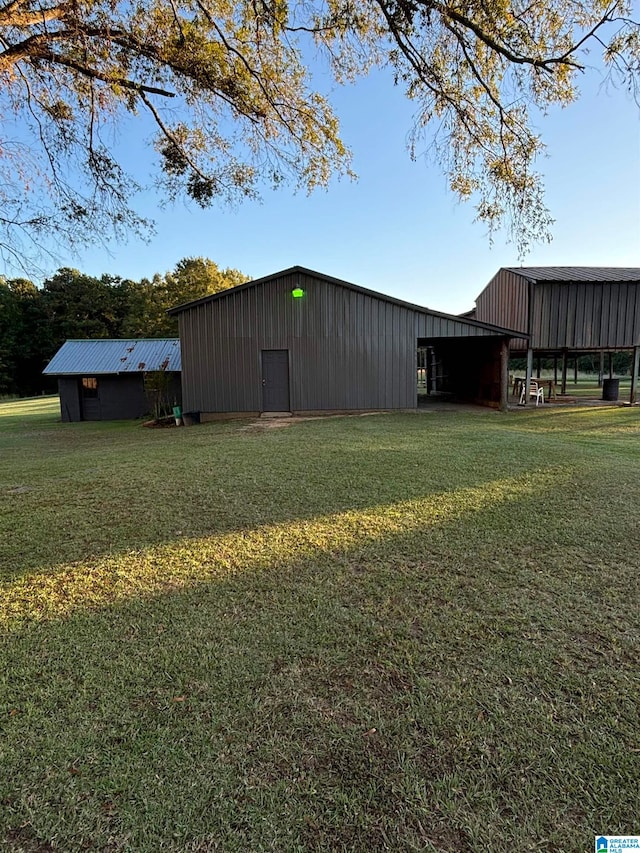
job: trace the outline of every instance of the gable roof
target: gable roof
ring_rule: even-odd
[[[180,341],[173,339],[138,339],[116,340],[111,339],[67,340],[42,372],[48,375],[82,375],[136,373],[150,371],[181,371]]]
[[[173,316],[187,310],[225,298],[240,291],[261,285],[285,276],[297,273],[316,278],[359,293],[424,314],[474,326],[480,329],[492,331],[497,335],[522,337],[522,333],[485,323],[469,318],[458,316],[436,311],[411,303],[396,298],[304,267],[297,265],[286,269],[204,297],[174,307],[168,310],[168,314]]]
[[[612,267],[553,266],[547,267],[511,267],[503,268],[511,272],[536,281],[596,282],[617,282],[640,281],[640,268]]]

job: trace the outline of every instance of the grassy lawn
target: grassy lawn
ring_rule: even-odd
[[[10,851],[484,851],[592,851],[594,834],[640,834],[640,411],[627,408],[530,409],[503,415],[491,411],[389,415],[290,422],[284,428],[239,422],[150,431],[131,422],[60,424],[56,399],[0,404],[0,849]]]
[[[568,379],[566,388],[568,396],[602,399],[603,388],[598,386],[595,378],[579,378],[578,382],[576,385],[572,379]],[[619,378],[619,401],[628,401],[631,387],[631,380],[628,376]],[[604,380],[608,379],[607,375]]]
[[[576,384],[573,379],[573,372],[567,377],[566,392],[568,397],[575,397],[589,399],[602,400],[603,388],[597,384],[597,377],[591,376],[580,375]],[[630,392],[631,381],[629,376],[617,377],[619,382],[619,401],[628,401]],[[543,371],[542,376],[542,381],[548,381],[553,378],[553,373],[549,371]],[[560,395],[561,385],[561,374],[558,375],[557,392]],[[608,373],[604,378],[608,380]],[[535,378],[535,370],[532,378]]]

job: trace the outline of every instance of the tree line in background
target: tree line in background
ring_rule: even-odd
[[[75,269],[61,268],[38,288],[32,281],[23,278],[7,279],[0,277],[0,395],[15,396],[31,396],[46,390],[55,390],[55,380],[42,376],[42,370],[66,339],[106,338],[177,337],[177,319],[166,314],[168,308],[248,281],[249,277],[234,269],[221,269],[211,260],[204,258],[185,258],[178,263],[173,271],[136,281],[106,274],[97,279]]]
[[[624,376],[630,373],[632,365],[632,354],[628,351],[618,351],[610,353],[612,373],[617,376]],[[600,369],[600,355],[595,352],[577,357],[577,369],[580,374],[598,374]],[[512,358],[510,362],[510,368],[524,374],[526,370],[526,358]],[[548,373],[554,370],[554,358],[540,358],[541,372]],[[575,358],[569,357],[569,381],[571,381],[575,366]],[[608,376],[609,366],[609,355],[608,352],[605,356],[604,369],[605,377]],[[562,368],[562,359],[558,357],[557,368],[559,375]],[[534,361],[534,374],[537,368],[537,357]]]

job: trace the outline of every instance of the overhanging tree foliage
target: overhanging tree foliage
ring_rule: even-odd
[[[338,123],[327,101],[315,90],[304,60],[314,48],[326,57],[338,82],[353,79],[375,65],[388,65],[417,108],[413,142],[426,135],[457,196],[474,199],[478,217],[490,227],[508,223],[521,247],[546,235],[550,221],[534,162],[542,144],[530,121],[530,110],[569,102],[576,97],[576,76],[584,66],[586,51],[596,48],[621,81],[633,86],[640,60],[638,28],[627,0],[315,0],[288,3],[283,0],[59,0],[0,0],[0,63],[2,131],[0,145],[0,241],[6,254],[29,251],[22,241],[56,233],[67,241],[94,239],[109,231],[124,233],[146,225],[129,206],[136,187],[117,161],[109,133],[129,116],[146,114],[154,127],[159,179],[171,197],[184,192],[203,205],[255,195],[265,180],[277,185],[287,178],[308,189],[327,184],[331,174],[349,171],[349,153],[338,136]]]

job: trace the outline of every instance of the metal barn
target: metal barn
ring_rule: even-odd
[[[511,340],[511,354],[527,354],[527,386],[532,375],[534,357],[551,357],[562,362],[562,394],[566,393],[567,359],[590,353],[601,353],[601,374],[603,373],[605,354],[621,350],[633,350],[632,369],[631,403],[636,401],[640,339],[640,268],[564,267],[501,268],[478,297],[474,316],[479,321],[501,325],[518,330],[522,335]]]
[[[153,409],[154,395],[159,393],[156,383],[150,381],[150,374],[164,373],[168,378],[164,392],[172,400],[181,400],[181,372],[180,343],[178,339],[140,339],[122,340],[97,339],[66,341],[42,373],[58,377],[62,421],[134,419],[148,414]]]
[[[428,392],[448,392],[457,399],[507,408],[508,342],[514,331],[433,311],[298,266],[171,309],[170,314],[178,315],[182,357],[182,381],[184,408],[201,412],[205,416],[259,415],[264,412],[319,412],[416,409],[419,377]]]

